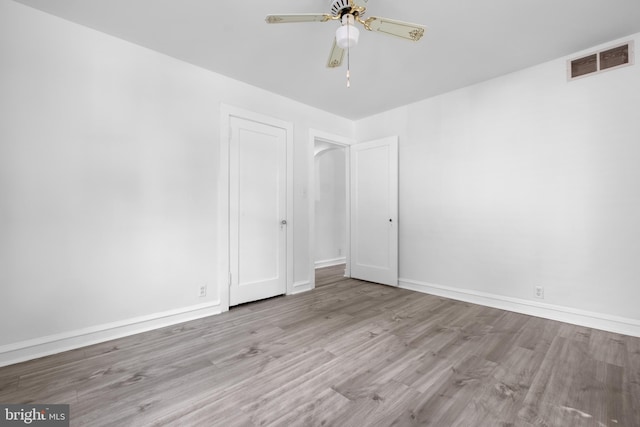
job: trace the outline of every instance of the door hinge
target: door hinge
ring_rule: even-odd
[[[233,273],[229,272],[228,282],[228,286],[231,287],[232,283],[232,274]]]

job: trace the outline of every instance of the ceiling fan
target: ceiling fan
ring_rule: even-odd
[[[356,21],[369,31],[375,31],[414,41],[420,40],[424,34],[425,26],[381,17],[373,17],[364,18],[366,7],[358,4],[351,0],[332,0],[330,7],[331,13],[285,14],[267,15],[265,21],[270,24],[281,23],[322,22],[339,20],[342,24],[337,30],[327,65],[330,68],[336,68],[342,64],[346,49],[348,56],[349,48],[356,46],[359,38],[359,30],[355,25]],[[349,69],[347,69],[347,84],[349,87]]]

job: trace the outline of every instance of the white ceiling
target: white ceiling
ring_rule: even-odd
[[[195,0],[15,0],[22,3],[219,73],[351,119],[357,119],[573,53],[618,38],[640,32],[640,0],[368,0],[366,15],[387,17],[427,25],[427,33],[418,43],[362,30],[359,45],[351,51],[351,88],[346,88],[345,68],[327,69],[326,63],[338,22],[267,25],[263,18],[270,13],[328,13],[331,0],[247,0],[243,1]]]

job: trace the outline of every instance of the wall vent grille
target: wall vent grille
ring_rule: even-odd
[[[633,40],[622,44],[611,47],[572,59],[567,62],[567,70],[568,80],[573,80],[617,68],[628,66],[634,64],[634,55]]]

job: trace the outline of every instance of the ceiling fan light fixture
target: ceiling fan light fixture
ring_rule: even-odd
[[[347,79],[349,83],[349,68],[350,48],[357,46],[360,32],[356,26],[356,22],[363,25],[364,29],[394,36],[409,40],[416,41],[420,40],[426,31],[424,26],[387,18],[371,16],[363,20],[367,7],[355,2],[365,2],[369,0],[331,0],[331,13],[314,13],[267,15],[265,19],[268,24],[285,23],[330,22],[340,20],[342,25],[337,29],[327,64],[327,67],[332,69],[340,67],[345,57],[347,64]]]
[[[359,37],[359,30],[354,26],[355,20],[353,15],[349,14],[345,14],[342,18],[343,25],[337,29],[336,34],[336,43],[341,49],[345,49],[353,47],[357,45]]]

